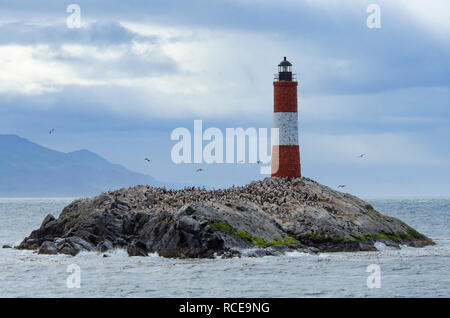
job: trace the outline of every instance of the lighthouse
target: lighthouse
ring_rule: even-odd
[[[298,83],[292,73],[292,65],[284,56],[284,60],[278,65],[278,74],[275,74],[275,78],[273,83],[274,89],[274,128],[278,128],[279,138],[278,143],[273,145],[272,153],[271,176],[276,177],[291,177],[289,178],[301,177],[300,152],[298,140],[298,113],[297,90]]]

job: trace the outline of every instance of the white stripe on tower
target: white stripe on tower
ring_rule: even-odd
[[[298,112],[274,112],[274,128],[279,128],[279,141],[278,145],[298,145]]]

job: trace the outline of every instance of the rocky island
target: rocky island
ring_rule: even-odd
[[[119,248],[126,249],[130,256],[144,256],[154,252],[164,257],[194,258],[229,257],[244,255],[254,256],[275,255],[291,249],[310,253],[348,251],[367,251],[376,250],[375,243],[380,242],[392,246],[406,245],[417,247],[434,244],[432,240],[395,218],[382,215],[369,204],[352,195],[336,191],[307,178],[267,178],[241,187],[233,187],[221,190],[209,190],[198,188],[187,188],[180,190],[171,190],[147,186],[139,186],[107,192],[93,198],[78,199],[65,207],[57,219],[51,215],[46,216],[40,228],[32,232],[17,248],[37,250],[41,254],[64,254],[75,255],[84,250],[103,252]]]

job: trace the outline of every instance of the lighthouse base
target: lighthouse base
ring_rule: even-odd
[[[272,153],[271,176],[274,177],[285,177],[294,178],[301,177],[300,152],[299,145],[280,145],[278,146],[273,146]]]

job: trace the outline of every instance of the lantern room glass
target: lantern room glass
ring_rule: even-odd
[[[278,66],[278,71],[281,72],[292,72],[292,66]]]

